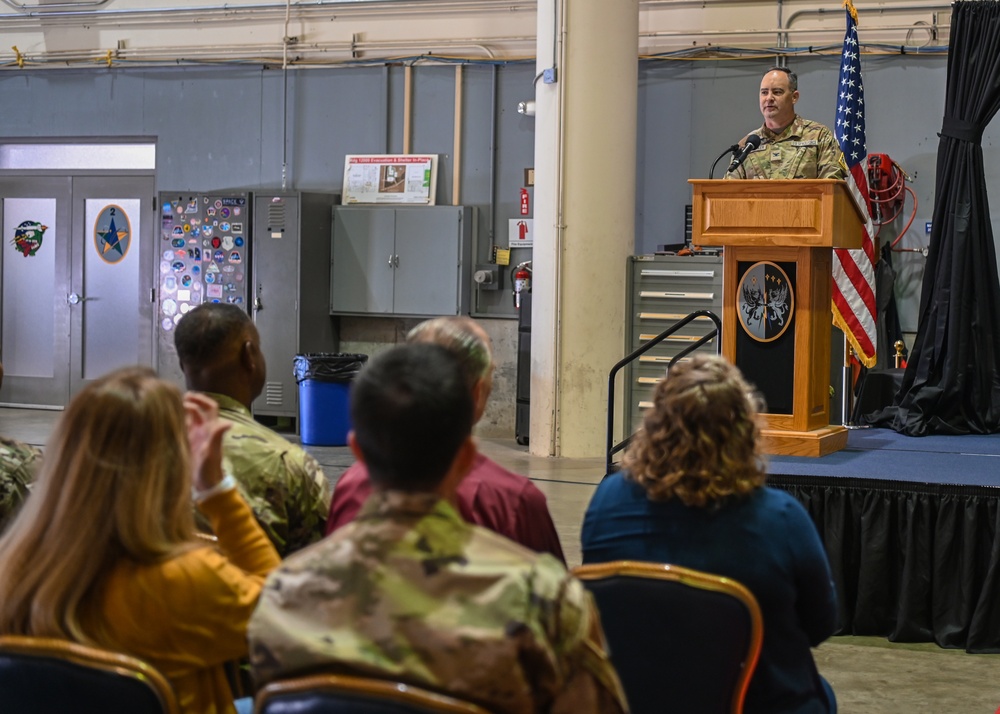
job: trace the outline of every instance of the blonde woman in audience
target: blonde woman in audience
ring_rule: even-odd
[[[624,470],[603,479],[587,510],[582,531],[583,563],[628,559],[673,564],[733,578],[752,590],[761,608],[765,625],[762,652],[747,694],[744,710],[747,714],[827,713],[837,711],[833,692],[817,671],[810,649],[832,635],[836,621],[836,602],[829,564],[815,527],[804,508],[788,493],[763,486],[766,474],[759,452],[758,400],[738,369],[719,357],[699,355],[670,369],[669,375],[656,386],[652,405],[624,460]]]
[[[222,475],[221,440],[227,426],[218,419],[217,406],[204,395],[182,395],[146,368],[128,368],[96,380],[72,400],[50,440],[38,479],[23,509],[0,542],[0,633],[60,638],[126,653],[149,662],[170,680],[184,713],[215,714],[236,712],[223,664],[247,654],[246,626],[267,573],[279,563],[278,555],[235,488],[232,477]],[[218,536],[218,548],[196,537],[191,497]]]

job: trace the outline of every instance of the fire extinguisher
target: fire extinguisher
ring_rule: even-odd
[[[532,274],[531,265],[531,261],[526,261],[517,265],[512,272],[512,278],[514,307],[519,310],[521,306],[521,298],[522,292],[531,292],[531,278]]]

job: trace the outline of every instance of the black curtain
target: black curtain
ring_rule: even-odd
[[[837,634],[887,637],[892,642],[935,642],[941,647],[962,648],[971,653],[1000,653],[1000,608],[995,607],[1000,597],[1000,495],[997,488],[961,486],[809,475],[769,475],[767,485],[788,491],[806,508],[824,543],[837,593],[838,619]]]
[[[1000,292],[981,145],[982,132],[1000,108],[1000,4],[995,0],[973,0],[953,3],[950,50],[948,60],[945,111],[937,158],[936,193],[929,253],[922,286],[918,330],[902,384],[891,409],[891,427],[907,435],[987,433],[1000,432]]]

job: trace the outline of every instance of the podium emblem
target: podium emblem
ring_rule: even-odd
[[[783,269],[773,262],[762,261],[754,264],[744,273],[737,289],[737,304],[740,324],[746,333],[754,340],[760,342],[771,342],[781,337],[787,329],[794,313],[794,287]]]

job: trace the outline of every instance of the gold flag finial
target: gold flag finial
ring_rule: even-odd
[[[852,0],[843,0],[843,6],[847,9],[856,25],[858,22],[858,14]]]

